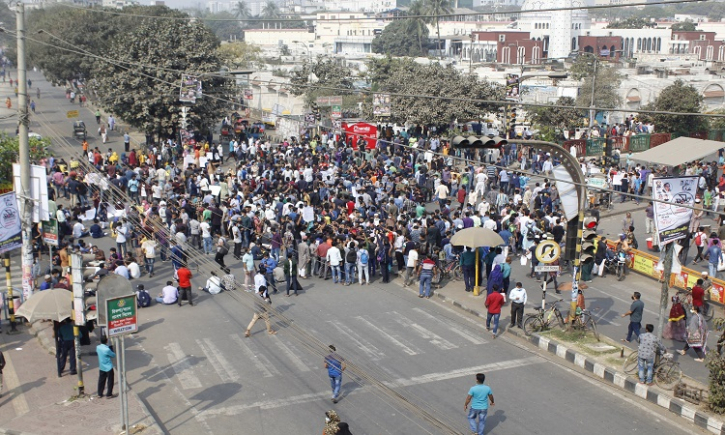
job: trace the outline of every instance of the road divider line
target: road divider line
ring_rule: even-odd
[[[383,383],[388,387],[394,388],[418,385],[464,377],[470,377],[473,373],[482,372],[488,373],[501,370],[514,369],[530,365],[545,363],[545,359],[538,356],[530,357],[493,363],[453,370],[446,372],[441,372],[409,378],[403,378]],[[329,399],[330,392],[326,389],[324,392],[310,393],[278,399],[272,399],[206,410],[202,412],[203,417],[216,416],[232,416],[241,414],[247,411],[258,409],[268,410],[326,399]],[[374,387],[364,386],[345,394],[348,396],[371,392]]]
[[[239,374],[229,361],[224,357],[222,353],[210,339],[196,339],[197,343],[204,353],[207,359],[220,378],[225,383],[238,382],[240,378]]]
[[[255,366],[262,374],[262,376],[268,378],[280,374],[279,372],[270,362],[252,343],[250,339],[246,340],[237,334],[231,334],[230,337],[240,348],[244,354]]]
[[[427,319],[444,326],[449,330],[474,344],[478,345],[488,343],[488,341],[480,338],[475,333],[481,331],[476,331],[472,334],[467,331],[460,329],[460,326],[455,324],[455,322],[438,318],[420,308],[417,307],[412,310],[426,317]]]
[[[345,336],[358,347],[361,351],[367,355],[367,357],[373,360],[381,360],[385,355],[371,343],[355,334],[351,329],[346,326],[335,321],[329,321],[327,322],[337,329],[341,334]]]
[[[183,390],[189,389],[200,388],[203,387],[197,376],[193,375],[193,368],[188,359],[188,355],[185,354],[178,343],[173,342],[164,347],[168,351],[167,355],[170,365],[176,374]]]
[[[289,359],[296,369],[302,372],[306,372],[310,371],[309,366],[303,362],[301,358],[296,355],[277,335],[271,337],[271,339],[285,356]]]
[[[358,316],[355,318],[369,328],[375,331],[384,338],[390,342],[395,346],[399,348],[405,353],[412,356],[413,356],[418,354],[422,352],[409,343],[403,343],[404,340],[399,337],[385,331],[370,321],[369,321],[362,316]]]
[[[429,341],[432,344],[442,350],[448,350],[458,348],[458,346],[448,341],[427,329],[415,323],[401,314],[394,311],[391,312],[393,320],[395,321],[405,328],[409,329],[419,335],[424,339]]]

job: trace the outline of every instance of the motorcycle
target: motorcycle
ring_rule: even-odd
[[[619,281],[623,280],[625,276],[626,255],[623,251],[619,253],[615,254],[614,258],[605,257],[605,272],[611,274],[616,275]]]

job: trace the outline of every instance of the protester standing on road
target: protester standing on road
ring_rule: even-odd
[[[719,263],[722,253],[722,248],[721,243],[719,239],[713,239],[710,246],[707,251],[708,259],[709,275],[714,278],[718,278],[718,267]]]
[[[524,312],[524,308],[527,301],[527,292],[523,287],[521,282],[517,282],[515,288],[510,291],[509,299],[512,303],[511,310],[511,320],[510,327],[516,326],[520,329],[522,329],[523,316]]]
[[[491,331],[490,323],[493,318],[493,328],[492,335],[495,340],[497,335],[501,311],[502,306],[505,302],[505,298],[501,292],[506,291],[503,289],[498,289],[488,295],[486,299],[485,304],[488,310],[486,322],[486,330]]]
[[[260,319],[264,320],[267,331],[269,335],[275,335],[276,331],[272,329],[269,313],[267,306],[272,304],[267,285],[262,284],[265,282],[264,275],[265,270],[264,266],[260,265],[259,270],[260,274],[255,277],[255,284],[258,280],[260,284],[257,289],[256,294],[263,299],[264,302],[255,301],[256,310],[251,321],[247,327],[245,333],[245,337],[251,337],[251,330],[256,322],[256,321]],[[256,280],[258,276],[260,279]]]
[[[192,273],[188,268],[186,264],[182,263],[180,268],[176,271],[179,287],[179,291],[178,306],[181,307],[182,305],[182,301],[186,295],[188,297],[189,305],[193,306],[191,283]]]
[[[470,388],[464,406],[464,411],[468,412],[468,420],[470,429],[474,435],[484,435],[485,423],[489,406],[495,406],[494,398],[490,387],[484,384],[485,380],[485,374],[481,373],[476,373],[476,385]],[[470,403],[470,411],[468,408]]]
[[[424,298],[430,299],[431,295],[431,288],[433,273],[433,268],[435,267],[435,263],[432,259],[425,255],[424,254],[423,259],[418,268],[419,286],[419,298]]]
[[[73,325],[70,320],[66,319],[58,329],[57,338],[58,342],[57,365],[58,377],[61,377],[65,368],[66,360],[70,358],[70,374],[73,375],[77,374],[76,369],[76,358]]]
[[[654,328],[653,324],[648,324],[645,326],[646,332],[640,335],[638,339],[639,343],[638,350],[638,356],[639,382],[642,384],[652,385],[654,363],[656,355],[664,352],[665,349],[660,340],[653,334]]]
[[[631,298],[633,301],[628,312],[621,315],[623,318],[629,315],[630,319],[628,327],[628,332],[626,338],[621,340],[624,342],[631,342],[633,333],[639,338],[644,307],[644,303],[640,300],[641,296],[640,292],[634,292]]]
[[[298,296],[298,290],[301,290],[302,288],[297,279],[298,270],[297,263],[292,252],[289,252],[285,261],[282,262],[282,266],[286,281],[286,296],[289,297],[291,288],[294,292],[294,296]]]
[[[328,375],[330,379],[332,391],[332,403],[338,403],[340,391],[342,380],[342,373],[346,368],[346,363],[336,352],[336,347],[330,344],[329,349],[332,352],[326,356],[324,360],[324,366],[328,371]]]
[[[113,358],[117,357],[112,349],[107,345],[108,339],[104,334],[101,338],[101,344],[97,345],[96,350],[98,356],[99,366],[98,397],[103,397],[103,391],[106,386],[106,396],[104,397],[110,398],[114,397],[113,392],[114,378]]]

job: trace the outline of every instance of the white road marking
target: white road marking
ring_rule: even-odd
[[[230,362],[224,357],[222,353],[210,339],[196,339],[197,343],[204,353],[207,359],[224,383],[238,382],[240,378],[239,374]]]
[[[403,339],[397,336],[387,332],[382,329],[366,319],[362,316],[358,316],[355,318],[364,324],[369,328],[374,330],[384,338],[392,343],[392,344],[401,349],[407,354],[412,356],[421,353],[419,349],[416,348],[409,343],[403,343]]]
[[[171,366],[180,382],[182,389],[186,389],[201,388],[202,386],[197,376],[194,375],[192,366],[188,360],[188,355],[185,354],[178,343],[173,342],[164,347],[168,351],[167,356]]]
[[[394,388],[406,386],[417,385],[463,377],[471,376],[471,373],[483,372],[487,373],[502,370],[522,367],[530,365],[543,363],[547,361],[539,356],[530,357],[453,370],[448,372],[442,372],[408,378],[403,378],[384,383],[387,387]],[[306,403],[329,398],[331,392],[327,391],[322,392],[305,394],[279,399],[273,399],[206,410],[202,413],[205,417],[218,415],[229,416],[238,415],[250,410],[259,409],[265,410],[285,407],[302,403]],[[373,387],[365,386],[354,390],[347,395],[356,395],[373,391]]]
[[[271,339],[277,346],[280,350],[291,362],[295,367],[299,371],[304,372],[311,371],[307,364],[304,363],[301,358],[296,355],[283,341],[276,335],[271,337]]]
[[[339,332],[345,336],[353,343],[369,358],[373,360],[379,360],[385,356],[384,354],[371,343],[364,339],[358,336],[348,327],[335,321],[328,321],[332,326],[336,328]]]
[[[231,334],[230,337],[239,347],[245,355],[255,366],[262,374],[263,377],[272,377],[280,374],[279,372],[263,354],[256,349],[256,347],[249,338],[246,339],[237,334]]]
[[[427,329],[415,323],[401,314],[394,311],[391,313],[394,320],[402,326],[411,330],[430,342],[432,344],[442,350],[450,350],[458,347],[458,346],[448,341]]]
[[[6,366],[3,372],[3,378],[6,383],[5,390],[10,391],[20,387],[20,382],[16,372],[12,360],[12,351],[6,351],[5,356],[6,362]],[[30,411],[24,392],[13,395],[11,400],[16,416],[24,415]]]
[[[478,345],[487,343],[489,341],[479,338],[476,334],[476,330],[472,333],[469,331],[461,330],[458,325],[455,324],[455,322],[445,319],[438,318],[429,313],[422,309],[417,307],[412,309],[426,317],[426,318],[444,326],[449,330],[474,344]]]

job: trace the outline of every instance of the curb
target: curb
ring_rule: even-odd
[[[506,332],[524,339],[538,348],[545,350],[593,374],[607,382],[639,397],[666,409],[680,417],[714,434],[725,434],[725,422],[719,418],[713,417],[699,410],[696,406],[653,388],[640,384],[633,378],[612,368],[591,359],[584,354],[578,352],[554,340],[536,335],[528,336],[516,330],[506,329]],[[434,294],[441,300],[477,317],[485,319],[487,314],[467,307],[455,300],[435,292]]]
[[[6,429],[0,428],[0,434],[5,435],[38,435],[33,433],[28,432],[24,432],[8,429]]]

